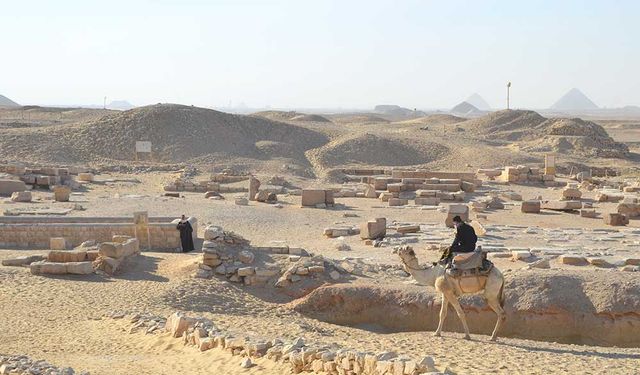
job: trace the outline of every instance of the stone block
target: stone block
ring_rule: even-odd
[[[586,259],[589,263],[589,264],[593,265],[597,267],[611,267],[612,265],[608,262],[602,258],[596,257],[587,257]]]
[[[235,203],[236,205],[247,206],[248,204],[248,199],[245,197],[236,197],[235,199]]]
[[[0,179],[0,195],[9,196],[16,192],[22,192],[27,189],[26,184],[22,181],[18,180]]]
[[[37,275],[44,274],[57,274],[59,275],[67,273],[67,268],[65,263],[52,262],[44,261],[36,262],[30,264],[30,272]]]
[[[403,225],[405,226],[400,226],[396,228],[396,231],[399,233],[404,233],[402,234],[409,233],[416,233],[420,231],[420,226],[418,225]]]
[[[607,225],[616,226],[624,226],[628,224],[629,223],[629,219],[624,215],[619,213],[608,213],[603,215],[603,219],[605,224]]]
[[[239,267],[237,272],[238,276],[250,276],[254,274],[254,268],[252,267],[241,267],[240,269]]]
[[[106,257],[118,259],[123,257],[124,253],[124,248],[122,244],[113,242],[104,242],[99,245],[99,255]]]
[[[395,198],[390,198],[388,201],[388,205],[391,206],[403,206],[408,204],[408,200],[407,199]]]
[[[49,241],[49,248],[52,250],[66,250],[67,248],[67,242],[65,238],[61,237],[51,237]]]
[[[318,204],[326,203],[326,191],[322,189],[302,189],[301,205],[304,207],[314,207]]]
[[[470,182],[464,181],[462,181],[461,184],[461,188],[464,192],[471,193],[475,191],[475,184]]]
[[[560,263],[570,265],[580,266],[588,264],[587,260],[584,257],[576,255],[561,255],[558,259]]]
[[[453,227],[453,218],[456,216],[460,216],[463,221],[469,221],[469,208],[467,205],[455,204],[451,204],[448,208],[448,212],[445,221],[445,225],[448,227]]]
[[[13,258],[3,259],[1,263],[4,266],[15,266],[13,267],[30,265],[31,263],[36,262],[42,261],[46,259],[44,256],[38,255],[32,256],[21,256]]]
[[[580,215],[581,217],[590,218],[596,218],[598,214],[598,212],[594,209],[581,209],[580,211]]]
[[[521,212],[526,213],[540,213],[541,207],[541,202],[537,200],[529,200],[527,201],[523,201],[521,207]]]
[[[415,204],[417,205],[421,205],[436,206],[440,204],[440,199],[435,197],[418,197],[416,198],[415,199]]]
[[[92,173],[84,172],[78,174],[78,181],[87,182],[93,182],[94,180],[94,176]]]
[[[619,203],[617,207],[617,212],[626,216],[630,218],[640,216],[640,204],[636,203],[626,203],[622,202],[624,203]]]
[[[68,202],[70,198],[71,190],[68,186],[60,185],[58,185],[54,187],[54,197],[55,201],[62,202]]]
[[[92,264],[93,263],[89,261],[85,261],[83,262],[71,262],[65,263],[66,265],[67,273],[71,274],[75,274],[84,275],[93,273],[94,271]]]
[[[367,221],[366,223],[361,224],[360,229],[360,237],[363,239],[379,239],[383,238],[386,234],[386,218],[375,218],[377,219]]]
[[[582,193],[579,189],[575,188],[565,188],[562,192],[562,198],[566,200],[574,200],[579,199],[582,197]]]
[[[19,192],[15,192],[11,194],[11,201],[16,202],[31,202],[32,198],[32,195],[30,191],[21,191]]]
[[[514,192],[504,192],[501,194],[504,198],[509,199],[515,201],[522,201],[522,195],[519,194]]]
[[[561,211],[569,211],[578,210],[582,208],[582,202],[576,201],[566,200],[568,201],[545,201],[541,203],[541,208],[543,209]]]
[[[87,255],[86,251],[82,250],[65,251],[63,250],[53,250],[48,253],[47,258],[48,262],[57,262],[61,263],[72,262],[82,262],[87,260]]]

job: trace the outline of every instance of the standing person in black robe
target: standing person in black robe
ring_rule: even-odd
[[[180,231],[181,244],[182,248],[182,252],[188,252],[194,250],[194,246],[193,239],[192,235],[193,229],[190,223],[186,218],[185,215],[182,215],[181,219],[176,228]]]

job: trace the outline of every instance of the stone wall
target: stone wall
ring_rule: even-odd
[[[51,218],[29,217],[0,217],[0,248],[49,248],[49,240],[53,237],[63,237],[74,247],[80,245],[83,241],[94,240],[100,242],[109,242],[114,235],[124,235],[138,238],[141,249],[175,249],[180,247],[180,237],[175,224],[168,218],[149,218],[148,230],[138,231],[131,218]],[[197,232],[197,225],[193,219],[194,237]]]

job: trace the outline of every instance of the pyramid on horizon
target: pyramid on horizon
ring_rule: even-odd
[[[17,103],[6,97],[7,96],[0,95],[0,107],[18,107],[21,106]]]
[[[559,110],[589,110],[598,109],[599,107],[577,88],[573,88],[563,96],[550,107],[550,109]]]
[[[479,94],[475,93],[471,95],[464,101],[472,105],[478,109],[484,111],[489,111],[491,108],[489,104],[488,104]]]

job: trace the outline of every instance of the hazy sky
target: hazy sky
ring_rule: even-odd
[[[512,80],[513,107],[546,108],[572,87],[578,87],[600,106],[640,105],[640,1],[374,1],[176,1],[90,1],[0,1],[0,93],[24,104],[98,104],[106,94],[109,100],[124,99],[137,105],[171,102],[211,107],[244,104],[253,107],[325,107],[368,108],[378,104],[397,104],[413,108],[449,108],[476,91],[495,108],[504,106],[505,83]]]

